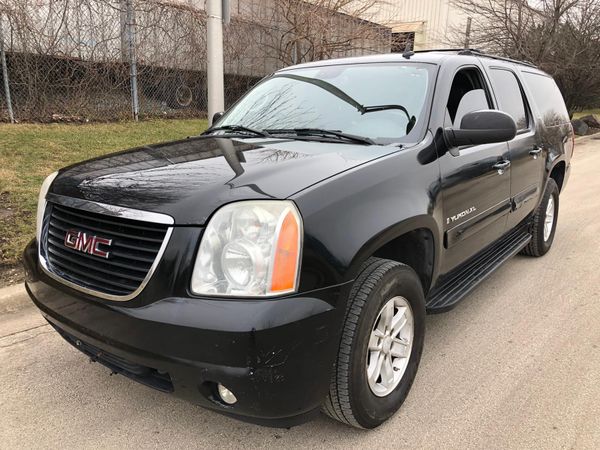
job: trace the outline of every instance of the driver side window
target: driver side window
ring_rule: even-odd
[[[459,128],[464,115],[470,112],[485,109],[491,109],[491,105],[489,92],[480,71],[476,68],[470,67],[461,70],[457,72],[452,83],[451,89],[446,107],[446,111],[444,123],[444,127],[450,127]]]

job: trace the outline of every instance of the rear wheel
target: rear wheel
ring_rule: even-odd
[[[531,256],[541,257],[548,252],[552,245],[556,229],[559,206],[559,189],[554,179],[549,178],[544,195],[535,213],[530,226],[530,231],[532,238],[529,244],[523,249],[522,253]]]
[[[328,396],[323,407],[324,412],[340,422],[361,428],[374,428],[382,423],[396,412],[406,398],[415,377],[422,351],[424,338],[425,300],[419,277],[410,266],[384,259],[370,258],[365,264],[350,293],[342,337]]]

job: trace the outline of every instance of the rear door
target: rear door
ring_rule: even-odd
[[[511,115],[517,124],[517,136],[508,143],[511,163],[511,173],[510,190],[513,210],[508,217],[507,228],[512,229],[527,217],[535,208],[541,195],[545,156],[543,147],[540,137],[535,131],[535,125],[532,113],[519,78],[511,65],[497,65],[492,61],[483,63],[489,75],[496,100],[499,109]]]

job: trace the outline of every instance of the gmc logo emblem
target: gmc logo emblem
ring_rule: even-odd
[[[84,232],[71,229],[66,232],[64,240],[64,245],[69,248],[85,253],[107,259],[109,256],[110,252],[104,251],[99,248],[99,245],[111,246],[112,242],[112,239],[108,239],[88,234]]]

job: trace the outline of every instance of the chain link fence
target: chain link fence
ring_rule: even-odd
[[[207,103],[206,80],[206,16],[203,0],[170,1],[148,0],[0,0],[0,40],[3,50],[0,57],[5,64],[0,72],[0,121],[14,121],[57,122],[106,121],[156,117],[206,117]],[[392,38],[389,28],[363,18],[367,6],[374,7],[378,2],[360,2],[362,10],[353,13],[330,6],[344,3],[320,0],[309,2],[294,0],[231,0],[232,20],[224,29],[225,101],[228,106],[261,78],[279,68],[293,63],[333,57],[389,52]]]

